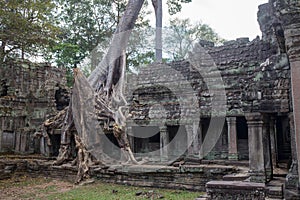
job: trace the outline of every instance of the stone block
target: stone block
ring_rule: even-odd
[[[259,183],[246,182],[238,181],[211,181],[206,184],[206,189],[208,197],[209,200],[214,200],[233,199],[254,200],[264,200],[265,198],[265,184]]]

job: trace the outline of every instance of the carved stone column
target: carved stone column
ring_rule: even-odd
[[[297,0],[293,1],[285,1],[273,0],[274,3],[272,5],[276,15],[278,15],[282,25],[284,32],[284,39],[286,50],[289,60],[290,66],[291,82],[292,106],[293,118],[294,122],[291,133],[291,136],[292,150],[294,147],[295,151],[296,158],[300,157],[300,92],[299,88],[300,82],[300,50],[299,46],[300,42],[300,13],[299,9],[300,5],[300,1]],[[298,171],[298,186],[295,185],[294,191],[290,193],[293,196],[288,196],[288,191],[285,191],[285,195],[287,199],[298,199],[300,196],[300,191],[299,187],[300,183],[300,159],[295,159],[291,166],[290,171]]]
[[[194,156],[195,154],[198,158],[200,149],[199,132],[199,127],[200,121],[198,125],[195,121],[193,124],[193,139],[194,137],[193,144],[193,150]]]
[[[188,156],[194,155],[193,154],[193,126],[190,124],[186,125],[185,127],[187,134],[187,150]]]
[[[295,147],[296,153],[298,158],[300,157],[300,92],[299,88],[300,82],[300,50],[299,46],[300,40],[300,13],[299,9],[300,5],[300,1],[284,1],[284,3],[277,3],[273,5],[277,13],[280,17],[284,31],[285,43],[290,65],[292,102],[294,123],[294,131]],[[300,174],[300,159],[297,160],[298,170],[298,174]],[[300,193],[299,187],[300,183],[300,176],[298,176],[298,192]]]
[[[294,121],[295,137],[296,150],[298,158],[300,157],[300,92],[299,88],[300,84],[300,57],[299,60],[295,60],[290,63],[291,65],[292,88],[293,104]],[[300,174],[300,159],[298,159],[298,174]],[[299,185],[300,183],[300,175],[299,177]],[[300,26],[299,29],[300,31]]]
[[[167,161],[168,159],[168,148],[167,146],[169,142],[169,135],[168,133],[167,126],[160,126],[160,153],[161,161]]]
[[[248,133],[249,153],[249,157],[250,181],[255,182],[266,182],[265,167],[264,151],[263,132],[263,122],[262,115],[259,113],[247,113],[245,117],[246,117],[248,126]]]
[[[237,141],[237,134],[236,121],[236,117],[227,117],[226,120],[227,120],[228,130],[228,159],[231,160],[238,160],[238,156]]]
[[[199,144],[198,129],[199,128],[197,123],[195,122],[193,122],[193,124],[186,125],[187,137],[188,155],[193,156],[194,156],[198,157],[199,155],[200,148]]]
[[[292,190],[298,187],[298,166],[297,162],[298,162],[297,154],[296,149],[295,138],[294,121],[293,117],[293,113],[290,113],[289,116],[290,127],[291,141],[291,146],[292,162],[290,167],[289,172],[286,178],[285,187],[287,189],[292,189]],[[290,199],[289,197],[286,199]]]

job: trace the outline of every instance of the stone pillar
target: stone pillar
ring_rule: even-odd
[[[168,159],[168,148],[167,146],[169,142],[169,137],[168,133],[167,126],[160,126],[160,153],[161,161],[167,161]]]
[[[195,154],[198,158],[199,155],[200,147],[199,143],[200,145],[199,136],[199,130],[198,132],[200,121],[198,125],[195,121],[193,124],[193,150],[194,156]]]
[[[298,158],[300,157],[300,92],[299,88],[300,84],[300,57],[299,60],[292,61],[290,64],[291,66],[291,70],[292,88],[293,104],[293,108],[295,136],[295,140],[297,156]],[[298,160],[298,174],[300,174],[300,160],[299,158]],[[300,182],[300,175],[299,177],[299,184]]]
[[[275,127],[276,127],[275,118],[274,116],[271,116],[269,120],[270,137],[271,156],[272,161],[272,165],[273,169],[277,167],[277,134],[276,130],[277,131]]]
[[[226,120],[227,120],[228,130],[228,159],[231,160],[238,160],[237,140],[237,134],[236,121],[236,117],[227,117]]]
[[[186,125],[185,127],[187,134],[187,150],[188,156],[193,155],[193,126],[190,124]]]
[[[247,113],[245,116],[247,120],[248,128],[249,157],[250,181],[255,182],[266,182],[265,169],[265,164],[264,166],[265,161],[264,157],[263,128],[263,124],[262,115],[259,113]]]
[[[276,13],[280,18],[284,30],[285,44],[289,60],[290,65],[291,77],[291,84],[293,108],[294,128],[295,150],[298,158],[300,157],[300,92],[299,88],[300,82],[300,38],[300,13],[299,9],[300,5],[300,1],[284,1],[284,3],[279,3],[273,4]],[[298,170],[298,174],[300,174],[300,159],[297,160]],[[300,176],[298,176],[298,184],[300,184]]]
[[[292,190],[298,187],[298,169],[297,164],[298,160],[297,156],[295,140],[295,135],[294,124],[293,113],[290,113],[289,116],[290,127],[291,141],[291,147],[292,161],[291,165],[289,169],[289,172],[286,178],[285,187],[287,190],[292,189]],[[292,199],[289,197],[285,199]],[[286,194],[288,193],[286,189]]]
[[[194,156],[198,157],[199,155],[200,148],[199,146],[198,129],[198,124],[195,122],[193,122],[193,124],[186,125],[187,136],[187,140],[188,154],[190,156]]]

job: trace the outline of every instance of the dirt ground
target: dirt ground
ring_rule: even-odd
[[[10,179],[0,181],[0,199],[3,200],[35,199],[43,199],[50,194],[57,193],[62,193],[70,190],[75,187],[72,183],[64,181],[46,178],[32,178],[23,176],[21,177],[13,177]]]
[[[171,200],[188,200],[195,199],[204,193],[179,190],[160,189],[156,188],[140,187],[112,184],[99,181],[91,182],[84,185],[74,185],[72,183],[65,181],[42,177],[34,178],[24,176],[20,177],[20,176],[0,181],[0,200],[36,200],[40,199],[57,200],[57,199],[66,200],[72,199],[77,200],[145,200],[149,199],[154,200],[162,199]]]

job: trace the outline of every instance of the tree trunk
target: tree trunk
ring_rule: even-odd
[[[114,120],[113,132],[124,155],[129,163],[137,164],[130,147],[128,139],[125,130],[126,115],[123,110],[127,103],[123,94],[124,85],[124,77],[126,65],[126,47],[129,37],[144,1],[145,0],[129,0],[127,7],[119,23],[107,53],[103,59],[87,79],[84,76],[78,69],[74,69],[74,74],[75,82],[73,90],[72,99],[68,108],[67,108],[57,116],[44,122],[44,130],[54,129],[60,127],[62,129],[61,144],[59,155],[55,164],[61,164],[70,159],[71,151],[70,145],[72,133],[71,131],[75,126],[78,134],[74,136],[78,152],[77,153],[76,163],[78,167],[77,183],[88,177],[89,166],[95,156],[101,163],[101,159],[106,159],[105,155],[101,151],[99,140],[99,135],[96,128],[100,123],[95,119],[98,111],[106,120]],[[92,155],[97,151],[97,155]]]
[[[105,55],[103,59],[96,68],[91,74],[88,78],[90,85],[97,91],[101,90],[102,86],[110,87],[105,89],[109,90],[108,89],[113,85],[107,84],[107,80],[113,76],[108,74],[117,71],[121,71],[112,69],[121,67],[120,66],[114,65],[119,57],[120,58],[123,53],[126,49],[126,47],[129,37],[142,6],[145,0],[130,0],[124,13],[121,19],[117,29],[114,35],[107,54]]]
[[[163,15],[162,10],[162,0],[152,0],[152,3],[155,11],[156,23],[156,30],[155,47],[156,51],[155,55],[156,59],[156,62],[162,62],[162,19]]]

